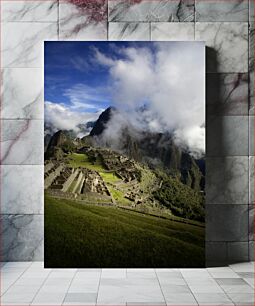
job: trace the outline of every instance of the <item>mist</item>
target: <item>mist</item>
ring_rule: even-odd
[[[109,68],[110,84],[110,89],[113,105],[121,112],[114,112],[113,116],[108,125],[104,135],[105,141],[109,140],[116,143],[121,140],[121,127],[126,126],[129,124],[134,127],[139,131],[170,133],[178,145],[190,151],[190,153],[197,156],[205,153],[205,58],[204,43],[200,42],[161,42],[157,43],[153,43],[153,52],[151,48],[132,46],[118,50],[121,57],[117,59],[102,54],[99,50],[95,50],[95,57],[98,63]]]

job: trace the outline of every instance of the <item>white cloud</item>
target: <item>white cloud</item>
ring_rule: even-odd
[[[118,59],[114,59],[101,53],[97,50],[96,56],[99,64],[110,67],[111,89],[114,105],[118,108],[126,110],[128,108],[128,118],[136,125],[141,126],[141,122],[147,122],[147,128],[154,130],[163,131],[167,130],[173,132],[178,143],[188,147],[192,152],[204,152],[205,148],[205,132],[204,128],[205,114],[205,65],[204,44],[201,42],[162,42],[158,43],[154,43],[155,52],[152,52],[149,48],[129,47],[120,50],[122,57]],[[148,111],[144,112],[143,119],[140,112],[137,117],[136,112],[137,108],[143,106],[145,102],[148,104]]]
[[[45,103],[45,121],[46,125],[48,124],[53,127],[54,131],[53,132],[60,130],[74,130],[79,138],[85,135],[79,126],[79,124],[85,124],[90,121],[96,121],[101,112],[89,113],[85,113],[74,111],[62,104],[55,103],[47,101]]]
[[[78,70],[78,71],[85,72],[89,72],[90,70],[90,65],[87,60],[86,60],[82,57],[80,56],[76,56],[78,57],[71,58],[70,60],[74,68]]]
[[[89,109],[90,111],[92,110],[96,111],[101,110],[103,110],[97,105],[101,103],[104,104],[107,100],[107,94],[106,96],[107,89],[103,87],[91,87],[84,84],[77,84],[72,87],[68,89],[66,89],[63,95],[69,98],[70,104],[70,108],[74,110],[79,110],[84,112],[85,111]]]
[[[89,60],[94,64],[101,65],[109,70],[109,79],[105,87],[91,87],[85,84],[78,84],[66,90],[64,94],[70,101],[69,105],[46,102],[45,109],[45,118],[58,129],[72,129],[79,133],[78,124],[96,120],[104,107],[108,103],[115,106],[123,112],[122,116],[115,117],[107,131],[109,137],[117,136],[121,124],[128,120],[137,128],[141,130],[149,130],[153,132],[163,132],[168,131],[173,133],[176,143],[184,147],[188,147],[193,153],[205,152],[205,65],[204,42],[158,42],[153,44],[153,50],[145,46],[141,47],[137,44],[132,44],[128,47],[118,47],[118,43],[113,45],[113,55],[105,54],[94,47],[94,58]],[[142,112],[136,111],[146,103],[146,109]]]

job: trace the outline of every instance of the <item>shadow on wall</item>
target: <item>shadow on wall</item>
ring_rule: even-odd
[[[217,197],[216,193],[227,189],[227,182],[223,179],[220,181],[223,183],[220,190],[217,190],[217,180],[219,173],[224,173],[225,169],[220,169],[219,170],[219,165],[214,164],[213,160],[208,159],[208,157],[215,156],[215,146],[217,146],[219,152],[224,151],[224,136],[223,117],[217,116],[221,111],[222,106],[221,99],[221,91],[222,89],[220,75],[221,74],[217,73],[219,64],[218,62],[217,51],[210,47],[206,47],[206,158],[207,156],[206,165],[206,204],[205,208],[206,220],[206,236],[205,238],[206,258],[205,262],[207,267],[227,264],[227,257],[223,255],[224,251],[216,248],[220,248],[220,244],[211,244],[211,235],[210,231],[214,228],[213,224],[213,219],[210,215],[209,205],[213,203]],[[216,134],[212,131],[217,127],[217,132]],[[221,165],[224,167],[224,161]],[[216,137],[212,137],[212,135],[216,135]],[[209,72],[214,71],[213,74]]]

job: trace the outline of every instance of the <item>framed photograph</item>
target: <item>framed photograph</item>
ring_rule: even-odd
[[[45,216],[45,267],[72,268],[145,268],[205,267],[205,73],[205,47],[203,42],[112,42],[78,41],[60,42],[48,41],[44,46],[45,131],[44,136],[45,161],[44,166]]]

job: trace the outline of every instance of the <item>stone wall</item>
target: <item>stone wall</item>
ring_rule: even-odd
[[[99,22],[87,25],[87,15],[72,3],[61,1],[2,1],[1,2],[2,17],[1,28],[2,73],[1,129],[1,171],[2,177],[1,211],[3,250],[3,260],[43,260],[43,152],[43,40],[161,40],[204,40],[207,47],[207,98],[207,172],[206,179],[207,203],[206,207],[207,223],[206,238],[207,264],[212,265],[253,259],[254,237],[253,233],[254,195],[254,146],[253,142],[254,122],[253,55],[254,15],[253,0],[210,1],[202,0],[158,0],[142,1],[132,5],[125,5],[125,1],[117,0],[108,0],[108,17]]]

